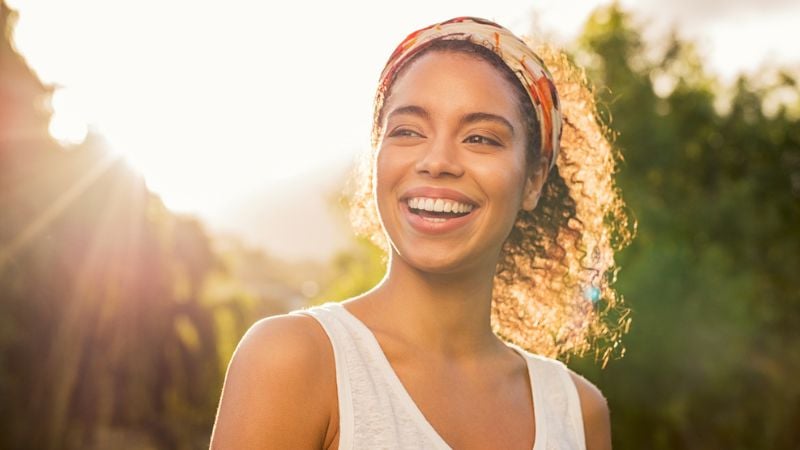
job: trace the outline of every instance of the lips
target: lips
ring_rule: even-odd
[[[401,197],[401,201],[408,201],[408,199],[416,197],[450,200],[466,204],[476,207],[478,203],[468,196],[460,192],[451,189],[434,187],[418,187],[407,190]]]

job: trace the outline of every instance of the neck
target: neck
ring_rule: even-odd
[[[495,269],[495,261],[476,265],[457,273],[433,273],[421,271],[407,264],[392,252],[387,277],[371,292],[377,299],[372,305],[380,310],[380,314],[402,339],[423,351],[431,351],[456,357],[469,357],[495,350],[500,342],[491,329],[490,321],[493,280]]]

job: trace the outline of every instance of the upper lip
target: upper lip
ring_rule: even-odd
[[[451,189],[445,188],[426,186],[428,187],[418,187],[409,189],[403,193],[400,199],[404,201],[411,198],[420,197],[439,199],[439,198],[453,200],[462,203],[468,204],[476,207],[478,203],[466,195],[460,192]]]

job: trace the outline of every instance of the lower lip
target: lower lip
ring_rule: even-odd
[[[475,215],[477,208],[473,208],[469,213],[463,216],[445,219],[443,222],[437,222],[427,220],[421,216],[410,211],[407,203],[404,200],[401,204],[401,208],[407,220],[416,231],[428,234],[441,234],[450,232],[466,225]]]

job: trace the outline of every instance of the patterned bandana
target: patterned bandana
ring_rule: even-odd
[[[434,41],[441,40],[465,40],[485,47],[497,54],[514,73],[528,93],[539,120],[541,133],[541,153],[549,162],[549,168],[555,165],[561,134],[561,115],[558,95],[551,75],[540,58],[519,38],[502,26],[484,19],[469,17],[459,17],[441,23],[435,24],[411,33],[394,51],[381,74],[377,97],[384,100],[386,93],[396,74],[407,61]]]

